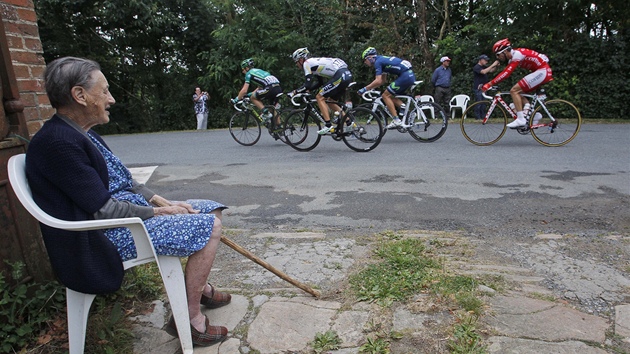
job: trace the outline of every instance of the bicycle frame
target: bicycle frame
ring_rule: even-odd
[[[521,96],[527,98],[530,103],[530,109],[524,117],[528,122],[530,117],[535,110],[537,105],[540,105],[547,115],[548,115],[552,122],[547,124],[538,124],[530,126],[526,129],[529,129],[553,125],[556,121],[555,119],[544,104],[546,96],[542,90],[540,94],[521,94]],[[511,116],[513,119],[517,119],[517,114],[506,102],[502,97],[503,96],[511,95],[510,92],[497,92],[493,97],[482,93],[483,97],[492,101],[492,102],[482,122],[485,125],[497,104],[501,104]],[[491,89],[496,89],[496,87],[492,87]]]
[[[244,99],[233,104],[234,109],[240,112],[247,111],[251,111],[254,116],[261,122],[263,122],[263,120],[260,114],[257,110],[255,105],[248,98],[244,98]]]
[[[402,117],[403,123],[400,127],[405,128],[410,128],[414,126],[414,124],[420,124],[431,125],[430,121],[418,104],[414,97],[406,95],[396,95],[395,97],[401,100],[407,106],[404,116]],[[363,99],[368,102],[372,102],[372,111],[378,114],[378,111],[381,111],[385,119],[385,123],[388,123],[388,119],[391,120],[397,118],[392,116],[389,110],[383,100],[381,92],[376,90],[370,90],[365,92],[362,96]],[[416,113],[416,114],[412,122],[409,118],[412,111]],[[414,85],[409,88],[411,92],[417,84],[422,83],[422,81],[417,81]],[[419,122],[415,123],[417,119]]]
[[[525,93],[520,95],[530,102],[530,111],[524,114],[524,124],[511,128],[521,135],[532,135],[536,141],[545,146],[562,146],[573,140],[579,131],[581,124],[581,116],[578,109],[570,102],[562,99],[554,99],[548,100],[543,90],[541,89],[532,94]],[[502,138],[508,127],[508,115],[517,120],[517,113],[506,101],[503,96],[508,96],[510,92],[499,92],[497,85],[490,89],[497,92],[492,96],[482,94],[486,99],[474,103],[467,108],[460,122],[460,127],[465,138],[472,143],[479,146],[486,146],[494,144]]]
[[[317,118],[321,123],[325,124],[325,121],[320,111],[319,111],[316,98],[313,98],[310,93],[297,93],[291,97],[291,103],[297,107],[301,107],[303,104],[307,106],[304,108],[305,116],[308,116],[309,112],[313,112]],[[338,121],[336,123],[332,118],[331,120],[335,125],[335,132],[333,138],[340,135],[344,134],[343,124],[345,121],[345,116],[348,108],[344,102],[336,101],[329,101],[326,103],[334,103],[338,105],[342,108]],[[302,124],[307,124],[306,119]]]
[[[279,103],[275,106],[273,113],[273,124],[265,124],[264,119],[261,114],[258,110],[258,107],[248,98],[246,97],[239,101],[233,104],[233,106],[236,110],[241,112],[246,111],[250,111],[256,118],[261,123],[271,132],[274,125],[281,126],[282,122],[276,123],[275,120],[279,118],[280,113],[279,112],[280,108]],[[282,93],[278,95],[279,97]]]

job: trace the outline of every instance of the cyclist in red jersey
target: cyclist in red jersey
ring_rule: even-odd
[[[489,82],[481,86],[484,92],[509,77],[518,66],[532,72],[527,75],[511,88],[510,92],[515,108],[518,118],[506,126],[510,128],[515,128],[527,125],[527,121],[524,117],[523,109],[525,104],[529,104],[526,98],[522,97],[521,94],[534,91],[542,85],[552,80],[552,71],[548,63],[549,60],[547,56],[530,49],[521,48],[513,49],[509,40],[506,38],[498,41],[493,45],[493,50],[499,61],[508,63],[507,67]]]

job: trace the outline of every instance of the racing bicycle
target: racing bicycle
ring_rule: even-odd
[[[567,144],[577,136],[581,126],[582,118],[578,109],[570,102],[559,99],[546,100],[546,95],[544,89],[540,89],[534,94],[520,94],[531,102],[529,112],[524,112],[528,124],[514,129],[521,135],[531,134],[536,141],[545,146],[557,147]],[[478,101],[469,106],[464,113],[460,123],[461,130],[465,138],[475,145],[484,146],[494,144],[502,138],[507,129],[508,117],[516,119],[516,112],[506,102],[502,96],[509,96],[510,92],[500,92],[496,85],[489,90],[497,91],[494,96],[482,95],[490,101]],[[474,113],[480,114],[478,118]]]
[[[337,141],[342,140],[351,149],[358,152],[369,152],[378,146],[382,138],[384,126],[380,118],[369,109],[361,107],[350,108],[343,102],[336,102],[342,109],[339,115],[331,114],[331,118],[334,128],[327,134]],[[317,106],[316,99],[309,93],[298,93],[291,97],[292,104],[297,107],[304,107],[290,113],[286,118],[284,124],[284,134],[287,144],[299,151],[310,151],[318,145],[322,137],[318,132],[325,122]]]
[[[396,95],[396,98],[402,100],[406,107],[404,115],[402,118],[403,124],[397,127],[383,130],[384,132],[395,129],[402,133],[408,132],[415,140],[422,142],[432,142],[437,140],[445,134],[448,124],[448,117],[440,105],[433,102],[421,102],[413,97],[406,95]],[[359,106],[368,108],[383,120],[384,127],[394,119],[382,99],[381,92],[376,90],[369,90],[362,94],[362,98],[368,102]],[[408,91],[412,92],[415,87],[424,81],[415,81]]]
[[[255,106],[247,96],[241,100],[232,104],[237,111],[231,118],[229,124],[229,130],[231,135],[236,142],[245,146],[251,146],[257,143],[261,136],[261,124],[265,126],[272,137],[276,140],[280,140],[286,144],[286,141],[282,132],[282,126],[283,114],[287,113],[290,111],[280,109],[280,105],[266,105],[265,108],[270,114],[270,118],[265,118],[262,113],[258,112]],[[278,97],[284,94],[280,93]],[[280,124],[276,124],[279,120]]]

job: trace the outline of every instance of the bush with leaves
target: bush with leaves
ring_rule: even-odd
[[[47,322],[54,318],[57,313],[65,311],[65,294],[62,287],[56,282],[52,282],[45,284],[30,283],[28,277],[24,277],[24,264],[19,262],[12,264],[7,262],[12,268],[11,274],[7,275],[0,273],[0,336],[2,340],[0,344],[0,353],[12,353],[19,352],[36,339],[42,329],[46,327]]]

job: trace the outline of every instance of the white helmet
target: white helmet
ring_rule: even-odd
[[[296,62],[301,58],[307,59],[310,55],[310,53],[306,47],[302,48],[300,48],[294,51],[292,55],[291,54],[292,59]]]

